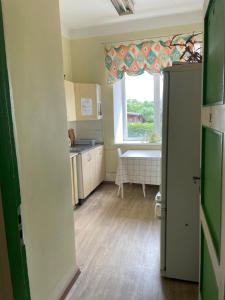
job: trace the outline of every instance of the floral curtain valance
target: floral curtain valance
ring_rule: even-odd
[[[172,66],[173,62],[178,62],[185,61],[187,57],[188,53],[184,55],[185,45],[190,39],[192,35],[186,35],[184,36],[178,36],[173,39],[171,44],[171,40],[163,41],[164,40],[154,41],[147,41],[137,44],[125,45],[121,45],[117,47],[113,47],[106,51],[105,61],[105,65],[107,70],[107,84],[113,84],[118,80],[122,79],[125,72],[129,75],[135,76],[140,75],[145,71],[149,72],[151,74],[156,73],[160,73],[163,69],[167,67]],[[192,42],[189,47],[193,46]]]

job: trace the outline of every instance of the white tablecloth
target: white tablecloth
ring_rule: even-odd
[[[161,183],[161,151],[157,150],[129,150],[122,155],[119,161],[115,184],[119,185],[123,183],[137,183],[141,184],[160,185]]]

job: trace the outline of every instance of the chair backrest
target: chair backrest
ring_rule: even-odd
[[[119,160],[122,155],[122,152],[120,148],[117,148],[118,160]]]

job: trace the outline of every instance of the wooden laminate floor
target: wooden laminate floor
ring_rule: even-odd
[[[125,185],[125,197],[123,200],[117,197],[117,189],[114,184],[104,183],[92,194],[82,206],[75,210],[75,225],[77,257],[78,264],[81,270],[81,274],[67,299],[72,300],[185,300],[198,300],[198,285],[179,281],[164,279],[160,277],[160,222],[154,218],[154,197],[157,191],[156,187],[147,187],[147,199],[143,198],[142,190],[140,185]]]

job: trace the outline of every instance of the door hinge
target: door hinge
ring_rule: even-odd
[[[211,112],[210,114],[209,112],[209,123],[212,123],[212,117],[213,117]]]
[[[193,176],[193,181],[195,185],[197,183],[202,179],[198,176]]]
[[[26,245],[24,243],[23,231],[22,220],[21,210],[21,207],[19,205],[17,212],[18,224],[18,228],[20,239],[21,246],[22,246]]]

